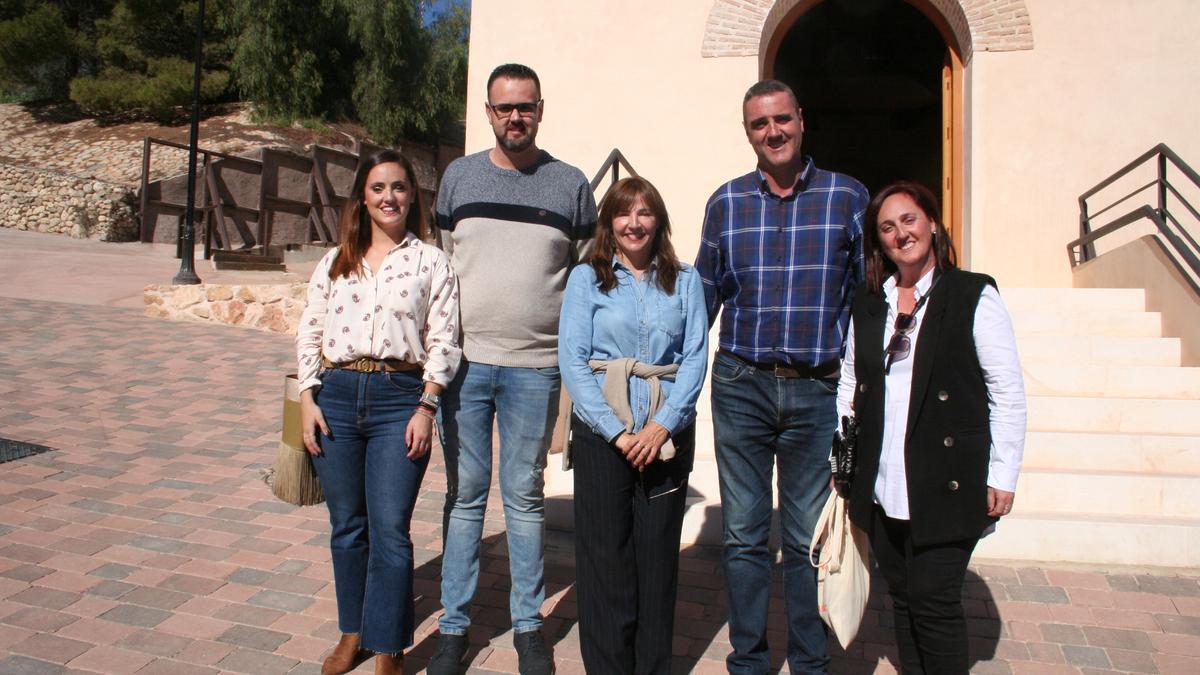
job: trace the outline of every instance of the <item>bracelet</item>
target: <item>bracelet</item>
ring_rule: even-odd
[[[431,413],[427,411],[422,409],[422,407],[418,406],[415,411],[415,414],[418,414],[427,417],[432,420],[435,420],[435,416]]]
[[[416,407],[418,409],[422,409],[427,411],[432,414],[436,414],[437,410],[437,407],[431,406],[427,403],[423,402],[419,402]]]

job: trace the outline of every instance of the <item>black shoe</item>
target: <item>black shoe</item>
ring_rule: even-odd
[[[540,630],[519,633],[514,633],[513,640],[519,659],[518,672],[522,675],[550,675],[555,672],[554,664]]]
[[[458,675],[461,671],[460,664],[469,647],[468,636],[439,633],[437,650],[427,666],[427,674],[432,675]]]

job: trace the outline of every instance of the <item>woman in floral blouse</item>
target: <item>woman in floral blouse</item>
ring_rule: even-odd
[[[297,341],[304,442],[321,481],[330,513],[332,554],[341,639],[323,663],[322,675],[346,673],[374,653],[376,674],[402,673],[403,650],[414,641],[413,550],[409,533],[411,517],[428,461],[440,391],[454,376],[461,357],[458,336],[458,287],[446,254],[426,243],[427,223],[412,165],[399,153],[387,149],[363,160],[356,174],[353,189],[340,220],[341,244],[323,257],[312,276]]]

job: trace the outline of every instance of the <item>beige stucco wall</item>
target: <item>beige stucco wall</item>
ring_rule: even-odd
[[[1200,49],[1190,33],[1200,24],[1200,4],[1192,0],[1025,0],[1032,28],[1033,50],[974,52],[968,65],[967,182],[967,247],[971,267],[992,273],[1006,286],[1071,286],[1064,244],[1078,235],[1076,196],[1157,142],[1165,142],[1194,164],[1200,164],[1200,89],[1193,85]],[[740,126],[740,95],[759,76],[757,55],[703,58],[700,52],[711,0],[544,0],[519,6],[495,0],[473,0],[468,93],[467,151],[480,150],[494,143],[483,110],[486,77],[495,65],[512,60],[528,64],[541,75],[546,107],[538,144],[591,176],[613,147],[620,147],[638,171],[660,186],[675,224],[677,249],[686,260],[695,254],[705,199],[720,182],[751,169],[754,159]]]
[[[533,67],[541,79],[546,112],[538,134],[539,146],[582,169],[590,179],[614,147],[619,147],[637,171],[659,187],[672,218],[676,247],[682,259],[690,261],[695,255],[705,200],[722,181],[751,169],[755,160],[740,126],[740,102],[745,89],[757,79],[756,57],[700,58],[700,44],[709,8],[707,2],[692,0],[606,0],[543,1],[519,5],[495,0],[473,0],[467,110],[467,152],[492,146],[495,140],[484,114],[485,84],[493,66],[514,60]]]
[[[1160,141],[1166,143],[1194,165],[1200,165],[1200,122],[1194,113],[1200,104],[1200,89],[1194,85],[1200,49],[1193,36],[1200,21],[1200,4],[1190,0],[1028,0],[1035,45],[1034,50],[1002,53],[976,53],[970,66],[972,80],[970,196],[973,267],[995,273],[1003,284],[1027,286],[1071,286],[1064,244],[1078,236],[1077,196]]]

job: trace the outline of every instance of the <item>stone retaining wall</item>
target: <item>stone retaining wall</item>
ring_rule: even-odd
[[[70,235],[76,238],[93,238],[105,241],[133,241],[138,238],[139,228],[135,195],[125,186],[89,178],[81,178],[55,172],[31,169],[0,162],[0,227]]]
[[[145,312],[146,316],[242,326],[280,333],[295,334],[305,303],[307,283],[297,282],[289,284],[224,285],[220,284],[180,285],[147,285],[144,290]]]

